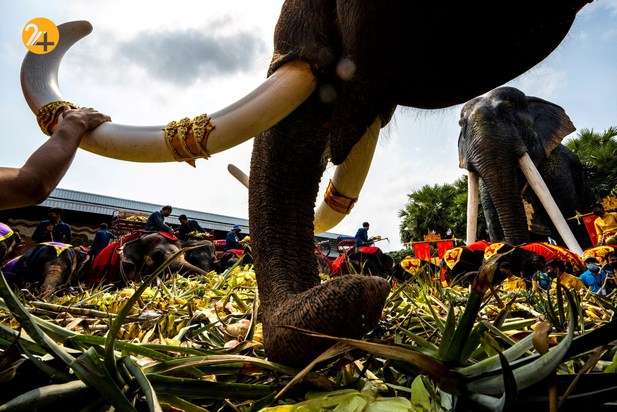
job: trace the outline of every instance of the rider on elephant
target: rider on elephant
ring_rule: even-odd
[[[48,214],[49,220],[42,221],[37,227],[32,235],[32,239],[37,243],[50,242],[59,242],[69,244],[72,242],[72,234],[70,226],[61,220],[63,209],[56,207],[49,208]]]
[[[228,233],[226,237],[226,241],[224,251],[227,252],[228,250],[237,249],[241,249],[239,235],[241,230],[239,225],[235,225],[231,228],[233,229]]]
[[[585,286],[581,279],[574,276],[565,272],[565,264],[559,259],[554,258],[548,261],[546,265],[548,269],[548,272],[553,279],[552,287],[555,288],[557,287],[556,283],[559,282],[563,286],[574,289],[578,292],[581,290],[585,289]]]
[[[93,260],[104,248],[108,246],[111,239],[117,239],[115,235],[107,230],[109,226],[105,223],[100,223],[100,229],[95,235],[95,237],[88,253]]]
[[[373,240],[373,237],[369,238],[368,235],[368,231],[370,226],[368,222],[364,222],[361,228],[359,228],[355,236],[356,244],[356,250],[364,246],[370,246]]]
[[[179,215],[179,220],[181,224],[177,231],[179,240],[186,241],[195,236],[195,233],[206,233],[205,229],[202,228],[196,220],[189,220],[185,214]]]
[[[617,234],[617,213],[613,212],[605,212],[603,205],[599,203],[594,203],[591,207],[593,214],[597,216],[596,220],[594,221],[594,225],[597,235],[598,240],[597,247],[606,243]]]
[[[167,232],[173,235],[174,231],[170,226],[166,225],[163,218],[171,215],[172,211],[172,206],[166,204],[160,211],[156,211],[151,214],[148,218],[145,225],[145,231]]]

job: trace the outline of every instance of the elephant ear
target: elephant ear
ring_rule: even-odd
[[[563,108],[555,104],[536,97],[527,96],[529,111],[534,124],[534,129],[537,135],[539,146],[537,144],[527,145],[530,150],[530,155],[533,161],[537,162],[549,156],[554,149],[559,146],[564,137],[577,130]]]

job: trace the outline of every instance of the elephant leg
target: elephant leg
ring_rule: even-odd
[[[327,124],[320,124],[315,119],[326,119],[325,110],[314,95],[283,121],[256,138],[253,149],[249,196],[249,215],[255,267],[263,313],[265,348],[270,361],[303,367],[332,345],[332,341],[310,338],[280,326],[289,325],[334,335],[358,338],[374,327],[380,318],[383,305],[389,291],[389,284],[381,278],[354,276],[339,277],[321,285],[314,253],[313,234],[314,209],[320,179],[326,164],[324,154],[327,148],[329,128]]]
[[[499,221],[499,217],[496,209],[490,196],[489,191],[483,179],[480,179],[480,190],[483,210],[491,242],[503,241],[505,237],[502,227]]]

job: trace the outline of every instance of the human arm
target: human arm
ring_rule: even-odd
[[[601,218],[597,218],[594,222],[594,226],[598,240],[596,246],[601,246],[603,242],[603,231],[600,226],[598,220]]]
[[[32,240],[36,242],[36,243],[40,243],[46,241],[47,235],[51,240],[51,235],[48,235],[48,231],[47,228],[50,222],[46,221],[42,221],[37,227],[32,235]]]
[[[110,121],[110,117],[90,108],[64,110],[63,119],[57,129],[47,141],[35,151],[21,168],[0,167],[0,185],[3,189],[0,195],[0,209],[18,208],[40,203],[48,197],[58,184],[70,166],[83,135],[105,121]]]
[[[71,244],[72,240],[72,231],[69,225],[67,224],[65,224],[65,243],[67,244]]]

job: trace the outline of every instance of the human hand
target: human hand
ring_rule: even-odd
[[[53,224],[52,226],[51,224],[47,226],[46,231],[48,233],[52,233],[53,231]]]
[[[60,109],[63,110],[61,114],[63,120],[60,126],[65,125],[81,128],[83,132],[85,132],[94,129],[102,123],[111,120],[110,116],[99,112],[92,108],[71,109],[68,105]]]

